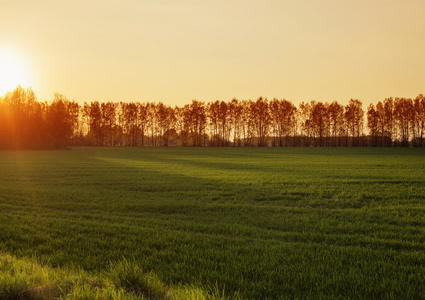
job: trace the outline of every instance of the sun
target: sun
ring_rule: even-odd
[[[17,55],[9,50],[3,49],[0,48],[0,97],[6,93],[15,89],[19,84],[23,87],[27,87],[29,82],[28,81],[28,75],[26,70],[22,59]]]

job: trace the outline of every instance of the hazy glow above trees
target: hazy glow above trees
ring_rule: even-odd
[[[4,49],[0,49],[0,96],[4,95],[5,93],[14,89],[19,85],[24,86],[28,86],[28,76],[24,66],[20,58],[14,53],[9,50]]]
[[[242,0],[226,1],[164,0],[160,1],[148,0],[142,1],[122,0],[87,1],[76,0],[72,1],[3,1],[0,10],[0,45],[17,49],[31,60],[31,70],[39,82],[28,82],[41,101],[52,99],[54,92],[59,91],[82,104],[86,101],[160,101],[168,105],[184,105],[195,99],[202,101],[228,100],[234,97],[254,100],[261,96],[269,99],[286,97],[298,105],[302,101],[339,101],[345,105],[351,97],[361,100],[366,105],[388,97],[414,97],[423,92],[425,77],[425,33],[425,0],[350,1],[332,0],[287,1],[269,0],[264,1]]]

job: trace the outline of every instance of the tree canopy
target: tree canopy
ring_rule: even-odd
[[[0,98],[0,149],[38,149],[65,148],[69,146],[218,146],[262,146],[287,147],[291,146],[346,147],[368,146],[373,147],[409,146],[424,147],[425,115],[425,97],[421,94],[414,99],[406,98],[388,98],[371,105],[364,111],[360,100],[352,98],[346,106],[334,101],[329,103],[315,101],[303,102],[297,107],[291,102],[285,99],[269,99],[260,97],[256,100],[240,100],[203,102],[196,100],[181,107],[172,107],[159,102],[93,102],[80,105],[60,94],[55,94],[51,102],[39,102],[31,88],[25,89],[20,86]]]

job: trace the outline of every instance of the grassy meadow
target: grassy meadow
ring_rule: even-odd
[[[12,295],[8,288],[13,285],[11,278],[26,268],[11,268],[12,263],[30,262],[61,274],[65,272],[96,278],[80,282],[104,282],[90,285],[92,290],[112,286],[115,290],[103,298],[119,299],[117,295],[159,298],[184,298],[189,294],[195,298],[222,297],[250,299],[309,298],[378,298],[411,299],[425,298],[425,149],[408,148],[107,148],[75,148],[61,151],[0,151],[0,282],[0,296]],[[153,278],[154,286],[166,286],[168,290],[157,292],[138,290],[143,283],[150,284],[148,278]],[[20,276],[24,288],[29,276]],[[56,293],[64,293],[65,288],[61,286]],[[47,283],[54,286],[58,280]]]

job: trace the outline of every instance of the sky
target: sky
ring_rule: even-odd
[[[11,61],[10,65],[0,69],[0,85],[13,77],[8,75],[15,69],[24,86],[31,86],[39,101],[52,100],[56,91],[79,103],[95,101],[153,101],[173,105],[184,105],[195,99],[202,101],[256,99],[260,97],[287,99],[298,105],[301,101],[337,101],[345,105],[352,98],[361,100],[364,106],[391,97],[415,97],[425,91],[425,0],[265,0],[261,1],[241,0],[212,1],[188,0],[171,1],[167,0],[64,0],[14,1],[0,0],[0,61]]]

